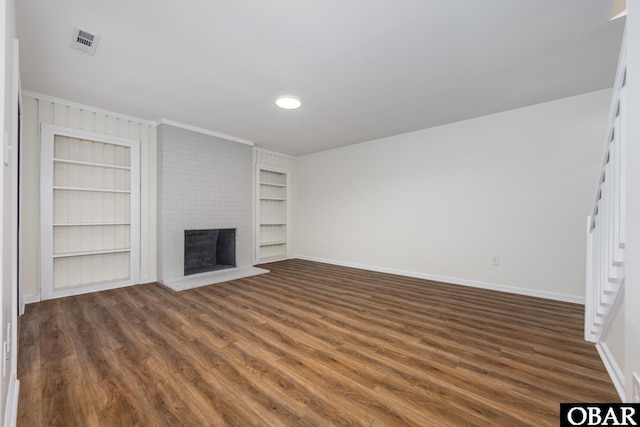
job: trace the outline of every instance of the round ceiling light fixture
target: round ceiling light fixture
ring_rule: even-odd
[[[301,103],[300,99],[294,96],[287,95],[285,96],[281,96],[277,98],[275,102],[278,107],[285,109],[296,109],[300,107]]]

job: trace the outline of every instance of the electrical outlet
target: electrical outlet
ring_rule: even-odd
[[[491,257],[491,265],[496,266],[498,266],[500,263],[500,257],[496,255],[492,256]]]
[[[637,373],[633,373],[633,395],[632,400],[633,398],[633,403],[640,403],[640,377]]]

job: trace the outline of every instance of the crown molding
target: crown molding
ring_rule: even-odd
[[[194,126],[173,121],[165,119],[161,119],[157,124],[163,124],[172,126],[196,132],[203,134],[220,138],[227,140],[244,144],[248,145],[253,147],[255,142],[233,136]]]

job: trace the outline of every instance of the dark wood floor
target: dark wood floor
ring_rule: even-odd
[[[594,348],[582,340],[582,306],[296,260],[270,264],[271,274],[175,293],[156,283],[32,304],[20,319],[19,364],[20,393],[18,426],[212,426],[233,425],[299,426],[354,425],[374,426],[529,425],[558,425],[559,402],[605,402],[619,400]]]

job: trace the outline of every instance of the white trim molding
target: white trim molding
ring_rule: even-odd
[[[173,121],[165,119],[160,119],[156,124],[158,125],[163,124],[172,126],[180,128],[223,139],[244,144],[251,146],[254,146],[254,142],[241,138],[210,130],[194,126]]]
[[[140,278],[138,285],[139,284],[143,284],[154,283],[158,281],[156,276],[152,276],[154,277],[150,277]]]
[[[254,147],[255,151],[264,153],[292,160],[295,160],[295,158],[296,157],[285,154],[265,149],[264,148]]]
[[[76,129],[42,123],[41,128],[41,147],[40,204],[41,208],[40,223],[40,267],[41,271],[40,298],[44,300],[133,285],[139,283],[140,269],[140,141],[132,139],[100,134]],[[128,250],[130,254],[129,276],[126,280],[92,284],[84,287],[70,287],[66,289],[55,289],[53,281],[54,238],[53,236],[54,218],[53,212],[54,142],[57,135],[128,147],[130,151],[131,160],[130,173],[130,237]]]
[[[625,402],[625,396],[626,390],[625,381],[625,377],[623,372],[617,363],[614,356],[611,353],[605,342],[600,342],[595,345],[597,351],[605,367],[622,402]]]
[[[20,315],[24,315],[26,305],[41,302],[41,297],[38,293],[37,295],[27,295],[21,296],[21,308]]]
[[[11,375],[7,391],[7,397],[5,410],[4,425],[6,427],[15,427],[17,423],[18,405],[19,396],[20,382],[16,377],[15,373]]]
[[[584,305],[585,301],[584,297],[570,295],[538,290],[491,283],[472,280],[429,274],[369,265],[300,255],[293,256],[293,258],[335,265],[391,274],[434,281],[477,288],[535,297],[578,304]]]

